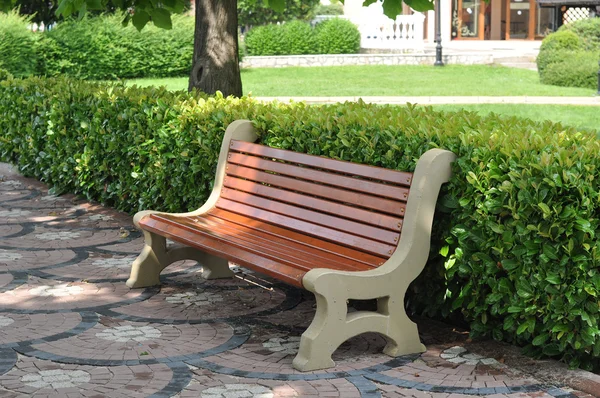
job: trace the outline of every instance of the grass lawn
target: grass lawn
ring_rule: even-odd
[[[596,130],[600,135],[600,108],[596,106],[578,106],[556,105],[507,104],[483,104],[481,105],[437,105],[433,106],[433,110],[448,111],[455,111],[463,109],[477,112],[481,114],[486,114],[492,112],[506,116],[513,116],[531,119],[537,121],[543,121],[548,120],[581,129]]]
[[[251,92],[253,96],[452,96],[592,96],[596,90],[576,88],[567,88],[539,84],[538,72],[528,70],[498,66],[478,65],[448,65],[443,67],[423,66],[386,66],[375,65],[369,66],[321,67],[299,68],[259,68],[242,70],[242,81],[245,95]],[[129,80],[128,84],[137,84],[141,86],[164,85],[173,90],[187,89],[188,79],[184,78],[148,79]]]

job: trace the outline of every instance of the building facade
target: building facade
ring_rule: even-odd
[[[490,0],[486,2],[482,0],[439,0],[440,6],[442,41],[447,42],[451,40],[540,40],[550,33],[556,31],[562,24],[578,19],[592,17],[600,15],[600,0]],[[368,7],[362,7],[362,0],[345,0],[345,15],[353,21],[374,24],[381,24],[382,10],[380,3],[375,3]],[[422,39],[430,43],[434,40],[435,13],[431,11],[425,14],[425,18],[421,18],[423,29],[414,29],[418,33],[422,32]],[[413,14],[409,8],[405,7],[404,14]]]

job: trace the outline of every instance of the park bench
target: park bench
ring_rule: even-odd
[[[315,318],[301,337],[299,351],[293,362],[295,368],[303,372],[335,366],[331,354],[346,340],[364,332],[377,332],[387,339],[384,353],[394,356],[425,351],[418,337],[417,326],[406,316],[403,298],[409,285],[422,271],[428,258],[434,210],[441,185],[450,177],[453,153],[439,149],[428,150],[419,160],[414,173],[398,171],[320,157],[253,144],[257,137],[250,122],[237,120],[227,128],[221,148],[213,190],[207,202],[198,210],[188,213],[171,214],[144,210],[135,215],[134,223],[144,234],[145,246],[133,265],[127,285],[132,288],[159,285],[159,274],[168,264],[185,259],[197,260],[203,267],[203,276],[209,279],[233,276],[229,261],[314,293],[317,305]],[[377,300],[377,310],[348,312],[347,302],[351,300]],[[173,248],[167,247],[166,238],[182,244]]]

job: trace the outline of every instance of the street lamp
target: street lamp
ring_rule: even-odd
[[[436,24],[436,60],[433,66],[444,66],[442,59],[441,31],[441,21],[440,0],[436,0],[435,4]],[[600,90],[600,85],[599,88]]]
[[[600,96],[600,60],[599,62],[598,79],[598,90],[597,95]]]

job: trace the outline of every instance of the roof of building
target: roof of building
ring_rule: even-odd
[[[580,6],[600,6],[600,0],[537,0],[538,3],[542,5],[554,5],[561,6],[559,5]]]

